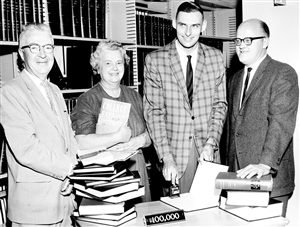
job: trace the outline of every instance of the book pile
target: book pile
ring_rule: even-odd
[[[143,196],[145,193],[145,187],[140,185],[140,176],[138,171],[131,171],[124,167],[126,162],[117,160],[112,163],[108,162],[110,164],[106,165],[93,163],[86,165],[81,164],[74,169],[73,174],[70,178],[73,182],[75,190],[75,193],[81,201],[79,204],[78,211],[73,214],[77,222],[86,225],[94,223],[106,225],[117,226],[135,218],[137,216],[134,205],[133,199]]]
[[[259,179],[254,176],[250,179],[237,177],[236,172],[221,172],[216,176],[215,187],[218,189],[222,189],[224,193],[221,197],[220,203],[219,207],[224,210],[243,219],[248,221],[252,221],[274,217],[281,216],[282,210],[282,202],[278,201],[269,197],[272,190],[273,184],[273,180],[270,174],[263,176]]]

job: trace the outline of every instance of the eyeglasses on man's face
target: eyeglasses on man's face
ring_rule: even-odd
[[[36,43],[32,44],[31,44],[21,47],[21,49],[29,48],[31,53],[36,54],[40,52],[41,48],[42,47],[45,53],[49,54],[53,53],[54,49],[54,45],[50,44],[48,44],[41,46],[38,44],[34,44]]]
[[[242,43],[243,41],[245,44],[245,45],[249,46],[251,45],[253,40],[265,38],[265,36],[261,36],[259,37],[245,37],[244,39],[240,39],[240,38],[233,39],[233,43],[234,42],[236,46],[240,46]]]

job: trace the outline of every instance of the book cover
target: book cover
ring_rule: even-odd
[[[114,174],[109,173],[105,175],[103,173],[102,175],[98,173],[88,174],[80,174],[72,175],[71,174],[70,179],[80,181],[80,180],[91,181],[110,181],[125,173],[126,173],[127,169],[124,169]]]
[[[269,201],[270,197],[270,193],[267,191],[244,191],[228,190],[227,192],[227,196],[226,205],[235,205],[254,206],[268,206]]]
[[[127,170],[126,172],[121,174],[110,181],[99,181],[87,182],[86,185],[88,187],[98,188],[108,186],[119,186],[124,184],[136,182],[140,182],[140,176],[137,170],[133,171]]]
[[[103,97],[101,106],[97,124],[96,127],[96,134],[103,134],[112,133],[118,131],[121,126],[122,125],[128,121],[131,105],[130,103],[121,102],[109,99],[104,98]]]
[[[80,217],[82,215],[89,215],[108,214],[115,214],[122,213],[125,211],[124,207],[125,203],[124,202],[118,203],[113,204],[109,203],[94,199],[87,198],[83,197],[78,209]]]
[[[75,189],[90,195],[96,198],[98,198],[103,199],[103,198],[121,194],[131,191],[138,190],[139,186],[139,183],[131,183],[117,187],[108,189],[106,190],[102,190],[102,191],[95,189],[87,187],[81,184],[79,184],[75,182],[74,185],[74,187]]]
[[[116,203],[125,202],[132,199],[140,197],[144,195],[145,195],[145,187],[143,186],[139,186],[139,189],[123,193],[123,194],[112,196],[105,198],[101,198],[102,201],[110,203]],[[99,199],[99,197],[92,195],[92,194],[77,190],[76,191],[76,195],[82,197],[92,199]]]
[[[132,212],[132,213],[119,220],[113,220],[97,219],[86,217],[80,217],[76,218],[76,220],[79,224],[81,226],[94,226],[94,225],[91,224],[95,224],[95,226],[97,226],[100,224],[105,225],[114,226],[118,226],[127,222],[137,217],[137,213],[136,212]]]
[[[83,165],[83,166],[92,165],[90,164],[110,165],[116,162],[121,161],[126,161],[137,153],[138,153],[138,150],[129,151],[125,151],[107,150],[99,148],[92,148],[94,149],[82,150],[78,150],[78,155]]]
[[[87,217],[91,218],[107,220],[113,220],[117,221],[120,220],[126,216],[136,211],[136,210],[135,206],[133,206],[126,210],[125,211],[125,212],[117,214],[108,214],[94,215],[90,215]],[[125,209],[126,209],[126,205],[125,204]]]
[[[111,203],[118,203],[123,202],[136,198],[140,197],[145,195],[145,188],[144,186],[140,186],[138,190],[131,191],[126,193],[114,196],[109,197],[103,200],[103,201]]]
[[[270,218],[281,216],[282,212],[283,204],[282,202],[271,198],[267,207],[262,207],[256,206],[258,207],[244,206],[240,206],[226,205],[226,198],[222,196],[221,195],[220,205],[219,207],[227,212],[245,220],[250,222],[251,221],[255,221]]]
[[[217,189],[234,190],[241,190],[268,191],[272,191],[273,184],[273,180],[271,174],[266,175],[261,177],[262,178],[256,178],[258,177],[254,176],[250,179],[237,177],[236,173],[234,172],[220,172],[217,176],[216,178],[215,185]]]

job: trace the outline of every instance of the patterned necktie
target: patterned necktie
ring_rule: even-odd
[[[193,97],[193,71],[191,61],[191,55],[187,55],[188,59],[186,71],[186,84],[188,96],[190,104],[191,108],[192,107]]]
[[[252,69],[250,66],[247,70],[246,81],[245,79],[243,94],[242,99],[242,103],[243,103],[246,93],[248,85],[250,74],[250,73]]]
[[[45,89],[48,100],[50,104],[50,106],[55,115],[57,115],[57,112],[55,107],[53,97],[52,99],[50,88],[47,80],[44,80],[41,84]]]

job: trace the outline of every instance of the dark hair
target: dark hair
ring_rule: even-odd
[[[179,12],[184,12],[188,13],[193,12],[199,12],[204,16],[202,7],[197,3],[195,2],[186,1],[188,2],[184,2],[180,5],[179,6],[177,10],[176,16],[176,20],[177,19]]]
[[[270,31],[268,26],[264,21],[260,21],[260,25],[262,30],[266,35],[269,39],[270,36]]]

